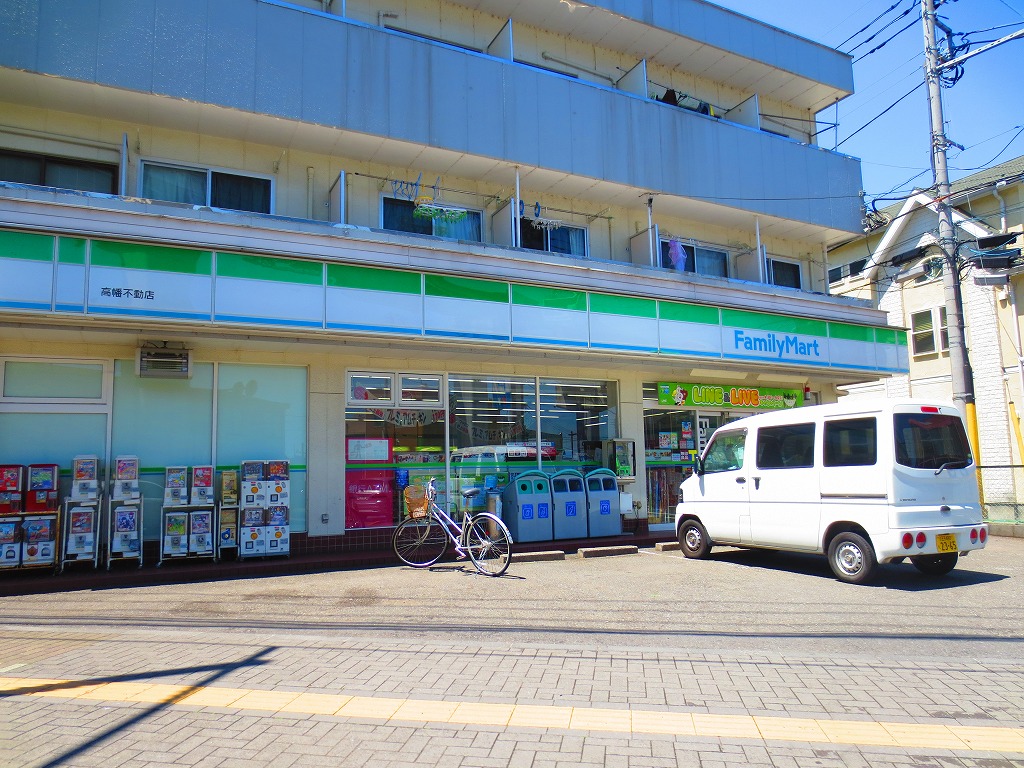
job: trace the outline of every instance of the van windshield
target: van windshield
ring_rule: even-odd
[[[972,456],[962,420],[956,415],[914,413],[896,413],[894,417],[894,427],[897,463],[908,467],[920,469],[961,468],[969,466],[972,462]]]

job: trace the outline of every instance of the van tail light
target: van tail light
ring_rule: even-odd
[[[923,532],[919,532],[916,537],[916,544],[919,548],[923,548],[926,542],[926,536]]]
[[[976,543],[978,539],[978,533],[977,529],[971,529],[970,534],[970,539],[971,543]]]
[[[905,532],[902,537],[902,544],[903,548],[908,550],[912,547],[913,543],[913,535],[909,532]]]
[[[921,412],[926,413],[939,413],[939,408],[934,406],[921,406]]]
[[[985,543],[987,539],[987,530],[983,528],[981,529],[980,530],[980,535],[979,533],[981,543]]]

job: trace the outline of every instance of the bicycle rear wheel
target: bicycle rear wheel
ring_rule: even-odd
[[[500,576],[505,573],[510,563],[512,539],[506,526],[497,516],[487,513],[474,515],[469,524],[466,535],[466,547],[471,560],[480,573],[491,576]]]
[[[397,527],[393,535],[392,543],[395,554],[405,563],[411,566],[420,568],[427,567],[437,562],[444,554],[448,547],[449,537],[444,526],[432,513],[421,519],[407,518]]]

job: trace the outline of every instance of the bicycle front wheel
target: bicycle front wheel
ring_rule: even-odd
[[[432,513],[431,514],[421,519],[407,518],[397,527],[393,535],[392,543],[395,554],[405,563],[411,566],[421,568],[433,565],[443,556],[448,546],[449,538],[444,526]]]
[[[511,560],[512,539],[507,527],[497,516],[487,513],[482,513],[474,516],[469,523],[466,534],[466,548],[472,562],[480,573],[491,576],[500,576],[506,572]]]

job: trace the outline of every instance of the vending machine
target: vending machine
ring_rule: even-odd
[[[25,512],[30,513],[58,513],[60,506],[59,492],[60,494],[59,464],[33,464],[28,466],[28,491],[25,500]]]
[[[200,465],[192,467],[192,484],[190,502],[191,506],[199,506],[214,505],[215,498],[214,491],[214,467],[210,465]]]
[[[22,567],[55,567],[57,559],[57,513],[42,515],[26,515],[23,521]]]
[[[23,500],[25,469],[24,465],[0,465],[0,516],[11,515],[20,515],[23,511]]]
[[[115,458],[113,483],[108,504],[108,515],[107,568],[109,569],[113,560],[131,559],[138,560],[138,565],[142,565],[142,501],[139,483],[139,459],[135,456],[119,456]]]
[[[92,562],[93,567],[98,566],[99,550],[99,523],[102,496],[99,478],[99,458],[94,455],[80,455],[73,458],[71,493],[64,503],[61,527],[63,544],[61,555],[61,570],[67,562]],[[45,532],[40,529],[39,536]]]
[[[239,558],[267,555],[267,547],[265,517],[266,510],[261,506],[253,507],[247,506],[242,508],[239,532]]]
[[[264,472],[267,503],[266,525],[267,555],[289,555],[290,507],[290,471],[289,462],[284,460],[271,460],[266,462]]]
[[[199,556],[214,556],[213,525],[213,508],[200,510],[194,510],[189,513],[189,541],[188,550],[190,555]]]
[[[94,455],[77,456],[73,459],[72,482],[70,499],[75,502],[88,503],[98,503],[100,494],[99,481],[99,458]]]
[[[218,557],[224,549],[238,549],[238,514],[239,510],[238,483],[238,470],[222,470],[221,475],[221,496],[218,511]]]
[[[188,505],[188,468],[184,466],[168,466],[165,470],[164,497],[163,506],[183,506]]]
[[[265,507],[267,502],[266,491],[266,486],[264,482],[265,462],[261,461],[244,461],[241,466],[241,494],[243,507]]]
[[[0,568],[18,568],[21,563],[21,549],[20,544],[22,536],[22,517],[5,515],[0,517]]]
[[[161,548],[161,556],[158,566],[165,559],[171,557],[187,557],[189,548],[188,529],[188,511],[168,511],[164,510],[163,515],[163,524]]]
[[[0,568],[15,568],[21,566],[21,544],[23,532],[22,526],[23,520],[21,515],[22,511],[24,480],[24,467],[20,465],[0,465]]]

